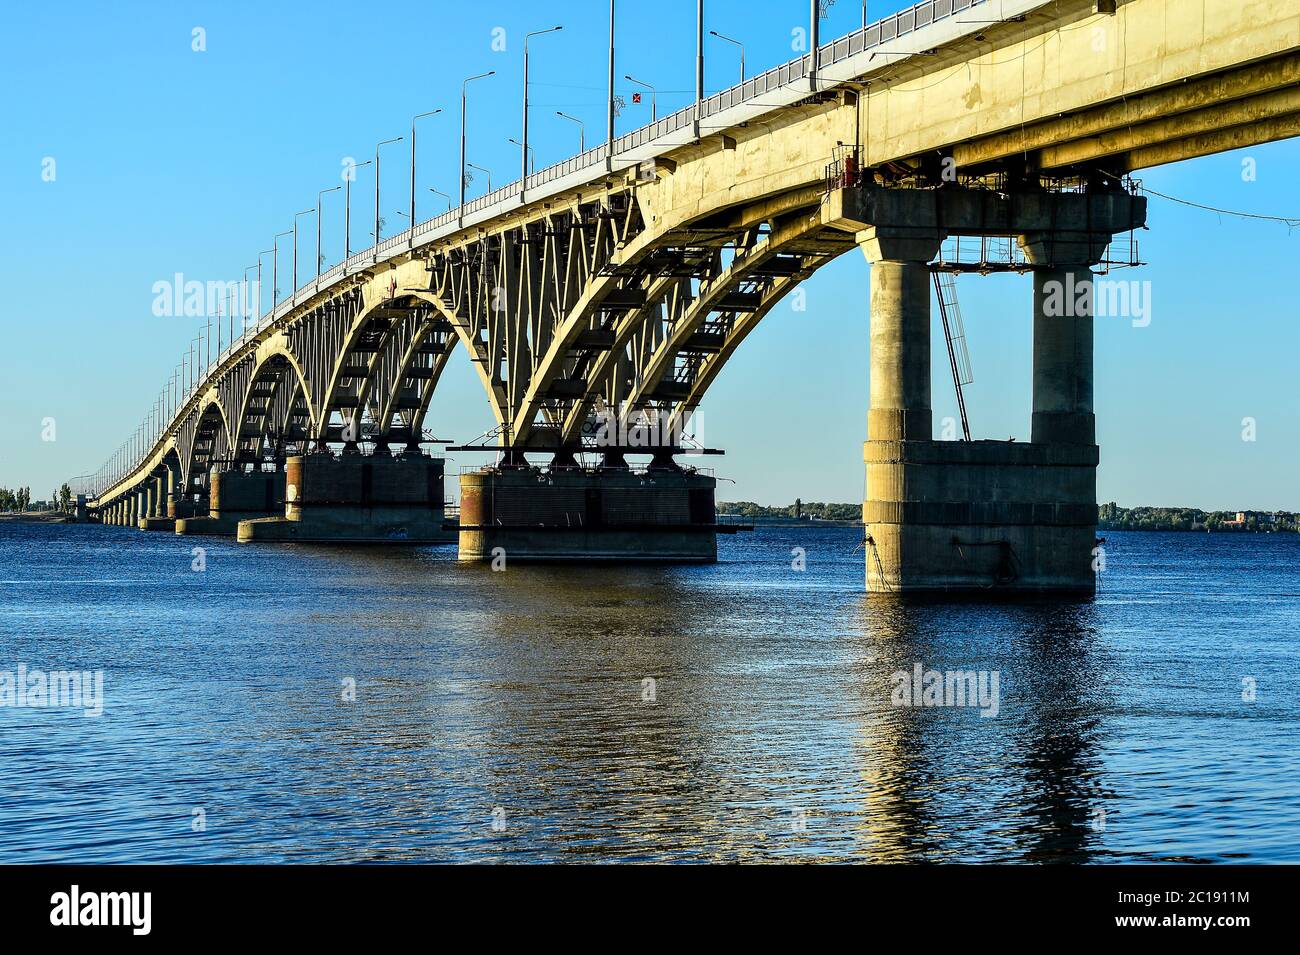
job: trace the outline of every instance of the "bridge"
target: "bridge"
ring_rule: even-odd
[[[1290,137],[1300,130],[1300,0],[930,0],[823,44],[813,0],[810,53],[707,97],[699,67],[694,104],[629,133],[607,141],[386,239],[293,289],[164,401],[150,426],[81,488],[105,523],[272,539],[440,540],[459,534],[461,557],[712,559],[716,554],[712,477],[674,462],[681,443],[635,441],[639,433],[676,436],[745,339],[780,300],[830,260],[860,247],[870,264],[871,389],[866,448],[866,581],[869,591],[985,589],[1092,591],[1096,519],[1092,309],[1086,298],[1060,315],[1059,290],[1090,288],[1095,271],[1137,263],[1133,231],[1146,225],[1146,201],[1130,175],[1140,169]],[[1031,272],[1034,289],[1032,429],[1030,442],[934,441],[931,416],[931,275],[941,270]],[[467,350],[494,418],[495,464],[463,476],[460,522],[443,518],[442,459],[424,453],[427,407],[454,348]],[[649,466],[630,469],[626,456],[650,453]]]

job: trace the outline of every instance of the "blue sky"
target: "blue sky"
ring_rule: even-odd
[[[237,278],[322,190],[337,184],[344,157],[370,158],[376,141],[407,134],[412,114],[443,108],[420,125],[419,218],[446,208],[427,188],[455,193],[460,80],[492,68],[498,75],[472,84],[468,155],[500,185],[517,177],[522,34],[562,23],[565,31],[533,41],[531,136],[539,169],[577,151],[576,127],[553,114],[558,109],[586,120],[589,144],[603,137],[606,7],[602,0],[542,4],[486,1],[478,4],[227,3],[137,2],[10,7],[0,42],[7,94],[0,102],[0,253],[5,293],[0,299],[0,388],[0,486],[30,485],[39,499],[68,477],[95,469],[139,423],[196,331],[195,319],[154,317],[152,286],[178,272],[200,280]],[[1096,401],[1102,457],[1098,499],[1138,504],[1300,509],[1300,407],[1294,387],[1300,350],[1295,280],[1300,234],[1275,223],[1243,221],[1152,198],[1148,231],[1140,234],[1143,268],[1122,275],[1151,282],[1152,322],[1141,329],[1122,319],[1097,320]],[[710,391],[699,418],[705,442],[727,451],[715,460],[722,499],[860,501],[867,392],[867,264],[850,252],[807,282],[807,311],[780,305],[749,339]],[[966,396],[975,436],[1028,439],[1030,405],[1030,279],[999,275],[958,280],[976,378]],[[1152,189],[1213,206],[1300,216],[1300,143],[1289,141],[1147,171],[1140,177]],[[628,103],[619,131],[649,122],[649,100],[633,106],[627,73],[658,86],[661,116],[693,98],[694,0],[635,3],[619,3],[617,76]],[[805,0],[708,1],[705,26],[745,41],[749,74],[791,58],[790,34],[808,15]],[[429,422],[441,437],[467,441],[492,426],[485,399],[468,361],[458,352],[435,397]],[[391,232],[405,227],[408,170],[405,142],[384,150],[383,210]],[[739,66],[736,48],[708,37],[705,86],[711,91],[735,83]],[[353,194],[353,249],[369,245],[373,182],[362,169]],[[935,351],[935,420],[956,413],[945,354]],[[324,199],[327,265],[342,252],[340,193]],[[823,27],[824,38],[846,33],[861,20],[860,4],[838,0]],[[905,4],[871,0],[872,19]],[[1245,417],[1256,419],[1257,440],[1241,440]],[[205,30],[206,50],[192,50],[194,28]],[[41,440],[46,418],[54,418],[56,441]],[[504,28],[505,51],[491,49],[496,27]],[[1243,158],[1254,160],[1255,180],[1243,179]],[[42,178],[47,157],[55,160],[55,180]],[[315,241],[309,216],[302,249]]]

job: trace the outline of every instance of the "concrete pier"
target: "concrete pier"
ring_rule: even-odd
[[[280,516],[241,520],[236,538],[241,542],[290,541],[309,543],[449,543],[455,539],[455,530],[444,527],[446,519],[443,486],[443,460],[418,453],[397,455],[346,453],[340,455],[318,452],[286,459],[285,506]]]
[[[1144,223],[1145,200],[1117,191],[1056,193],[1030,188],[1015,194],[963,188],[925,189],[864,187],[832,193],[825,214],[838,227],[853,231],[870,264],[871,360],[864,516],[867,590],[887,592],[976,591],[1093,593],[1095,589],[1096,470],[1098,462],[1093,410],[1093,326],[1090,265],[1100,260],[1113,235]],[[949,235],[1015,235],[1033,269],[1033,397],[1030,442],[933,441],[930,358],[930,262]]]
[[[149,515],[140,522],[141,529],[156,531],[175,531],[175,518],[168,516],[170,492],[170,472],[164,468],[163,472],[155,476],[152,480],[153,491]]]
[[[206,516],[195,516],[175,519],[176,534],[193,535],[236,536],[240,521],[266,517],[277,517],[283,514],[286,476],[284,471],[247,470],[239,465],[227,469],[213,468],[210,474],[210,510]]]
[[[716,561],[715,479],[710,475],[671,466],[637,473],[624,469],[581,470],[574,468],[543,470],[532,467],[490,469],[461,475],[461,524],[458,557],[464,561],[489,561],[502,556],[508,561],[591,561],[703,563]]]

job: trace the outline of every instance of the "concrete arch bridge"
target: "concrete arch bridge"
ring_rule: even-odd
[[[1128,234],[1146,224],[1146,203],[1125,177],[1147,167],[1289,137],[1300,131],[1300,0],[928,0],[732,88],[385,240],[296,289],[211,363],[134,456],[102,471],[88,493],[106,522],[166,527],[204,518],[244,539],[312,539],[303,529],[332,509],[363,525],[357,539],[400,537],[395,525],[442,526],[441,462],[419,453],[430,400],[453,349],[465,349],[495,420],[499,465],[462,478],[461,556],[646,557],[708,560],[715,554],[712,479],[672,465],[673,447],[662,448],[648,474],[625,470],[628,447],[585,440],[599,414],[625,424],[648,414],[676,433],[746,338],[781,299],[833,258],[860,247],[871,265],[871,401],[866,459],[867,587],[878,590],[990,588],[1091,591],[1097,451],[1092,413],[1092,313],[1053,315],[1044,304],[1061,284],[1090,282],[1094,269],[1130,259]],[[933,268],[1030,271],[1035,293],[1032,441],[933,441],[930,405],[930,278]],[[1007,252],[997,261],[953,258],[956,238],[996,239]],[[599,451],[599,468],[576,467],[582,451]],[[375,530],[382,509],[406,515]],[[212,486],[226,479],[226,509]]]

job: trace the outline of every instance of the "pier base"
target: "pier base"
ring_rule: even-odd
[[[973,591],[1003,589],[1012,591],[1094,593],[1097,446],[984,441],[896,441],[866,441],[867,499],[863,506],[867,556],[866,581],[868,591]]]
[[[287,462],[284,515],[240,521],[236,538],[241,542],[290,541],[305,543],[387,543],[416,544],[449,543],[455,539],[455,530],[444,527],[443,460],[418,454],[400,456],[316,453],[288,458]]]
[[[285,472],[247,471],[236,469],[222,471],[214,468],[210,476],[210,509],[209,514],[175,519],[175,532],[181,535],[236,536],[241,521],[283,514],[286,480]]]
[[[544,470],[530,468],[492,469],[461,475],[461,523],[458,557],[463,561],[590,561],[702,563],[717,561],[714,477],[675,468],[636,473],[625,470]]]

